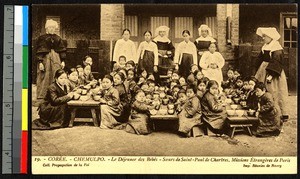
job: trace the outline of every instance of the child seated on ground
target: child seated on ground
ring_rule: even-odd
[[[187,86],[186,94],[187,98],[187,99],[183,106],[182,107],[182,111],[178,113],[179,123],[179,127],[178,131],[185,137],[191,137],[192,134],[191,133],[192,128],[197,125],[200,125],[201,121],[200,122],[201,112],[201,108],[200,101],[196,95],[197,89],[195,88],[197,87],[192,84],[191,84]]]
[[[134,70],[135,72],[135,64],[133,60],[128,60],[130,61],[126,62],[125,68],[127,71],[130,70]]]
[[[195,74],[195,71],[199,70],[197,65],[195,64],[194,63],[191,67],[191,71],[189,75],[189,77],[188,75],[186,82],[187,80],[187,84],[196,84],[195,81],[196,80],[195,76],[194,72]]]
[[[131,103],[133,99],[133,96],[136,92],[139,88],[140,89],[135,80],[135,71],[131,69],[130,68],[127,72],[127,78],[124,83],[126,90],[128,94],[128,97],[130,101]]]
[[[182,89],[186,90],[187,86],[186,81],[184,77],[180,77],[179,80],[179,85],[180,85]]]
[[[88,65],[84,67],[84,76],[83,74],[84,80],[84,84],[87,85],[93,85],[97,84],[97,80],[95,80],[93,74],[91,72],[91,67],[92,66]]]
[[[89,65],[92,66],[93,62],[92,58],[89,56],[85,56],[83,63],[84,67],[85,66]]]
[[[171,95],[171,100],[172,102],[176,102],[178,98],[178,94],[181,89],[183,90],[185,89],[182,89],[180,85],[176,85],[171,89],[171,93],[170,97]]]
[[[76,69],[78,72],[78,80],[80,84],[84,84],[84,71],[82,66],[81,65],[77,65],[76,68]]]
[[[73,91],[77,89],[80,85],[82,85],[84,84],[79,82],[81,82],[78,77],[78,71],[74,68],[72,68],[69,70],[67,83],[66,83],[68,91]]]
[[[249,109],[256,110],[258,109],[258,96],[257,98],[255,90],[255,86],[258,82],[257,79],[253,76],[248,80],[249,86],[249,90],[247,94],[246,93],[247,97],[246,104]]]
[[[206,127],[212,131],[214,133],[220,135],[225,133],[225,120],[227,116],[226,112],[223,108],[223,104],[219,102],[220,97],[219,94],[219,86],[217,82],[213,80],[210,80],[207,85],[207,90],[204,94],[201,100],[201,105],[202,111],[203,121]]]
[[[241,77],[240,76],[236,78],[236,82],[234,87],[235,93],[235,94],[240,95],[243,93],[243,86],[244,82],[243,82]]]
[[[120,56],[119,58],[118,65],[119,65],[121,69],[125,69],[126,61],[126,57],[124,56]]]
[[[200,101],[206,91],[207,84],[209,80],[207,79],[209,78],[204,78],[200,80],[199,79],[197,86],[197,96],[199,99]]]
[[[277,136],[281,133],[280,132],[282,125],[282,120],[281,122],[280,117],[277,112],[277,111],[274,106],[274,100],[272,94],[266,91],[266,87],[264,83],[260,82],[258,82],[255,86],[255,88],[256,94],[259,99],[258,105],[258,109],[259,115],[258,114],[259,123],[256,132],[256,136],[258,137],[262,137]]]
[[[174,70],[172,74],[171,81],[175,80],[179,80],[180,76],[178,74],[178,70]]]
[[[145,98],[146,100],[145,94],[142,90],[138,90],[135,96],[135,100],[133,103],[131,107],[131,112],[128,123],[126,126],[125,130],[126,132],[141,135],[145,135],[151,133],[150,122],[150,117],[149,119],[150,114],[149,110],[154,109],[154,106],[152,105],[147,105],[145,102]]]
[[[222,85],[222,87],[225,92],[228,88],[229,91],[229,89],[233,89],[234,85],[235,85],[234,70],[230,68],[229,70],[228,68],[227,75],[227,80],[222,82],[221,87]]]
[[[114,62],[113,63],[113,68],[111,73],[109,74],[112,76],[113,76],[120,71],[121,68],[120,67],[118,63]]]

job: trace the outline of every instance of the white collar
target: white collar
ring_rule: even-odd
[[[171,42],[167,36],[162,37],[159,35],[153,39],[155,42],[166,42],[170,43]]]
[[[266,50],[272,52],[279,50],[282,50],[283,49],[279,42],[275,40],[273,40],[268,44],[264,44],[262,48],[262,51]]]
[[[202,36],[201,36],[195,40],[197,41],[195,42],[202,41],[207,41],[216,42],[216,41],[213,37],[209,36],[205,37],[205,38]]]

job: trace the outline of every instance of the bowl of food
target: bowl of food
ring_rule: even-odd
[[[240,105],[244,107],[247,105],[246,101],[240,101]]]
[[[243,110],[236,110],[236,114],[240,117],[243,116],[245,111]]]
[[[239,102],[240,98],[235,97],[234,99],[233,97],[233,100],[235,104],[239,104]]]
[[[91,85],[86,85],[85,84],[84,89],[90,90],[88,89],[91,89]]]
[[[234,104],[230,105],[230,106],[232,110],[236,110],[238,106],[239,105]]]
[[[172,115],[176,112],[175,111],[174,109],[168,109],[167,113],[168,111],[168,114]]]
[[[226,110],[228,116],[234,116],[235,114],[235,110]]]
[[[95,101],[99,101],[101,97],[100,95],[94,95],[93,98]]]
[[[80,98],[80,101],[87,101],[89,98],[89,96],[80,96],[79,100]]]
[[[81,92],[82,95],[86,95],[87,94],[87,90],[86,89],[82,89]]]
[[[232,96],[230,93],[228,96],[227,94],[227,98],[230,98],[231,100]]]
[[[156,115],[158,111],[158,110],[153,109],[151,110],[150,111],[151,116],[152,115]]]
[[[255,112],[257,111],[250,109],[247,111],[247,115],[250,116],[255,116]]]
[[[162,103],[164,104],[162,105],[167,105],[169,103],[169,99],[167,98],[163,98]]]
[[[169,109],[174,109],[174,104],[168,104],[167,107]]]
[[[74,93],[73,99],[76,100],[78,100],[80,98],[80,94],[76,93]]]
[[[229,98],[225,99],[225,101],[226,104],[231,104],[232,102],[233,101]]]
[[[78,90],[77,88],[75,92],[78,94],[81,94],[82,90],[83,89],[78,88]]]

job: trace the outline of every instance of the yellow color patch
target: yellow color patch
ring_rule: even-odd
[[[22,89],[22,131],[27,131],[28,129],[28,89]]]

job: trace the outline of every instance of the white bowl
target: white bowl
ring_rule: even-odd
[[[231,109],[233,109],[233,110],[237,109],[238,105],[232,104],[231,106],[230,104]]]
[[[236,110],[236,114],[240,117],[243,116],[245,111],[243,110]]]
[[[153,109],[151,110],[150,111],[151,116],[152,115],[156,115],[158,111],[158,110]]]
[[[234,116],[235,114],[235,110],[226,110],[228,116]]]

